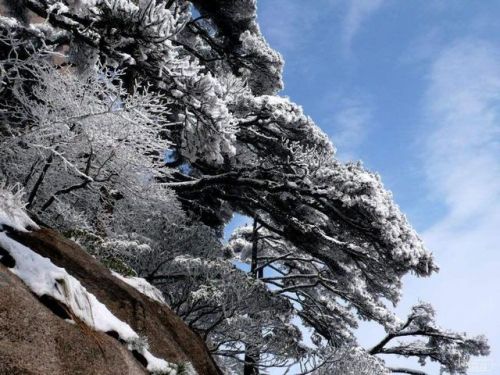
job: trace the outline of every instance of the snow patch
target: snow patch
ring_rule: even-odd
[[[143,278],[137,277],[127,277],[120,274],[114,271],[111,271],[114,276],[148,297],[162,304],[166,304],[166,302],[161,291],[147,281]]]

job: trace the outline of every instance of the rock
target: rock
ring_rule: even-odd
[[[49,299],[42,300],[30,292],[20,279],[0,263],[0,374],[28,374],[45,375],[74,374],[97,375],[148,374],[139,357],[135,358],[131,352],[110,333],[109,335],[91,330],[87,327],[65,321],[65,311],[60,305]],[[222,374],[211,357],[203,340],[166,306],[147,297],[112,275],[109,271],[75,243],[66,239],[52,229],[43,229],[28,233],[10,231],[9,236],[41,255],[50,258],[55,265],[64,268],[116,316],[128,324],[142,337],[147,338],[151,352],[157,357],[176,363],[190,362],[200,375]]]
[[[68,323],[56,315],[39,301],[37,297],[32,294],[19,278],[14,275],[4,266],[0,264],[0,374],[10,375],[21,374],[117,374],[148,374],[145,370],[133,357],[126,348],[114,339],[105,334],[85,331],[76,325]]]

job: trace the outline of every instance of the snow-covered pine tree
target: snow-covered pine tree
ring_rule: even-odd
[[[195,329],[203,334],[212,350],[230,370],[241,371],[246,347],[258,347],[258,357],[247,363],[247,373],[258,374],[261,368],[301,364],[304,374],[313,371],[356,373],[360,356],[366,358],[366,368],[393,372],[374,356],[383,352],[437,360],[449,373],[465,373],[470,355],[485,355],[489,351],[484,337],[471,338],[437,328],[427,305],[416,306],[405,322],[396,318],[387,304],[398,303],[403,275],[429,276],[438,269],[432,257],[378,178],[361,165],[336,161],[335,149],[327,137],[296,104],[277,94],[282,87],[282,57],[265,42],[256,21],[256,0],[77,0],[24,0],[0,18],[1,102],[0,169],[3,181],[24,185],[31,214],[82,242],[112,267],[143,276],[162,290],[169,304]],[[235,212],[254,218],[259,231],[258,267],[275,272],[256,281],[234,265],[234,256],[245,251],[248,232],[238,231],[227,248],[220,245],[221,230]],[[359,318],[379,322],[389,335],[370,351],[358,350],[352,330]],[[313,347],[303,345],[298,320],[313,330]],[[419,336],[429,341],[388,346],[394,338]]]

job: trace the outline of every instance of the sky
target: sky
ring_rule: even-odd
[[[472,362],[469,374],[500,375],[500,21],[500,1],[490,0],[473,1],[451,0],[258,0],[259,24],[268,42],[283,55],[285,62],[283,95],[302,105],[305,111],[332,138],[341,160],[362,160],[365,166],[381,175],[386,186],[434,255],[441,269],[439,273],[430,278],[405,277],[403,298],[396,311],[403,317],[417,301],[431,302],[436,307],[438,324],[451,329],[488,336],[492,349],[490,357]],[[359,331],[360,342],[368,348],[383,336],[383,330],[365,323]],[[387,359],[388,364],[411,366],[415,361]],[[426,368],[430,375],[440,374],[437,365]]]

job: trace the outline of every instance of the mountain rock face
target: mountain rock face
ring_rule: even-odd
[[[67,310],[55,300],[35,296],[16,275],[9,271],[13,261],[0,249],[1,258],[0,271],[0,374],[35,374],[39,375],[80,374],[118,375],[127,374],[148,374],[140,354],[129,351],[113,332],[104,333],[94,331],[82,323],[71,321]],[[142,337],[147,339],[151,353],[172,363],[190,363],[199,375],[221,374],[211,357],[202,339],[188,328],[168,307],[147,297],[117,278],[75,243],[66,239],[52,229],[43,229],[30,232],[19,232],[8,229],[8,236],[50,260],[56,265],[63,268],[74,277],[118,318],[129,325]]]

